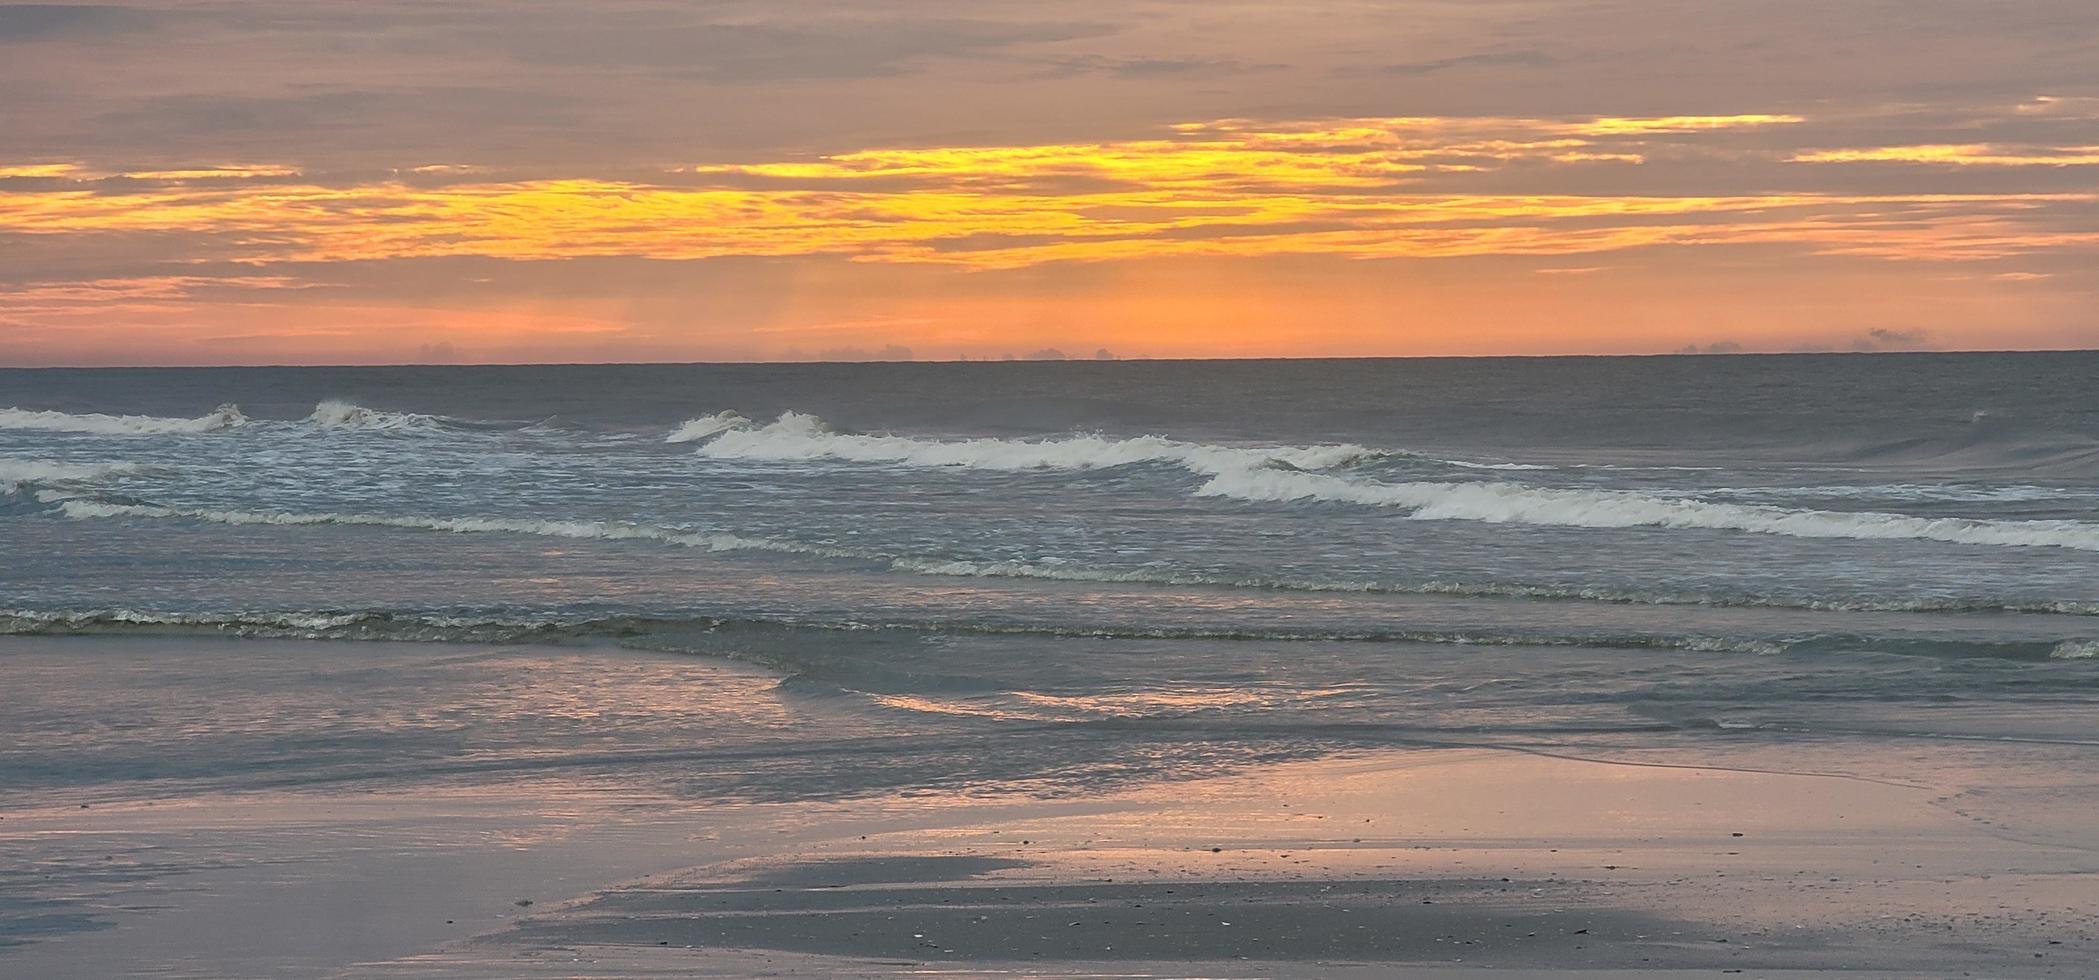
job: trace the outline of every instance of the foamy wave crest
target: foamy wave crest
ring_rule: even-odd
[[[1665,498],[1629,491],[1547,488],[1507,483],[1371,483],[1322,474],[1268,469],[1242,468],[1216,474],[1198,494],[1254,501],[1328,501],[1407,509],[1416,520],[1454,520],[1590,528],[1644,527],[1728,530],[1799,537],[1874,540],[1919,540],[2006,547],[2052,547],[2099,552],[2099,524],[2062,520],[2018,521],[1920,517],[1885,513],[1794,510],[1770,506]]]
[[[1210,478],[1197,494],[1254,501],[1326,501],[1407,509],[1416,520],[1453,520],[1590,528],[1646,527],[1725,530],[1809,538],[1928,541],[2003,547],[2053,547],[2099,551],[2099,524],[2062,520],[2016,521],[1790,509],[1765,505],[1665,497],[1630,491],[1543,487],[1507,482],[1372,482],[1325,472],[1353,463],[1397,455],[1354,445],[1252,448],[1186,442],[1155,436],[1124,438],[1084,435],[1038,440],[986,438],[943,440],[836,432],[815,416],[789,412],[765,426],[734,425],[717,416],[695,421],[712,430],[693,439],[712,437],[696,451],[709,458],[785,461],[822,459],[1005,471],[1102,468],[1146,462],[1169,463]],[[1439,462],[1476,468],[1528,468],[1524,465]]]
[[[1303,470],[1327,469],[1389,454],[1354,445],[1246,448],[1184,442],[1156,436],[1125,438],[1083,435],[1035,440],[988,438],[933,440],[891,435],[838,433],[816,416],[789,412],[763,427],[724,427],[697,452],[714,459],[789,461],[819,459],[1002,471],[1042,469],[1085,470],[1149,462],[1171,463],[1205,475],[1280,465]]]
[[[113,415],[95,413],[75,414],[53,411],[34,411],[15,408],[0,409],[0,429],[51,431],[127,436],[166,434],[186,434],[214,432],[246,424],[248,420],[236,405],[226,404],[199,418],[166,418],[149,416]]]
[[[732,429],[748,428],[751,424],[749,419],[735,411],[725,411],[687,420],[669,434],[665,441],[669,443],[682,443],[700,441]]]
[[[2050,653],[2052,659],[2074,660],[2099,659],[2099,641],[2066,641],[2057,645]]]
[[[129,463],[106,463],[84,464],[21,459],[0,458],[0,492],[16,493],[23,484],[76,483],[88,482],[139,471],[143,467]]]
[[[443,420],[436,416],[412,413],[400,413],[375,410],[344,401],[331,399],[320,402],[305,421],[324,429],[350,431],[389,431],[437,429],[443,427]]]
[[[764,551],[842,557],[860,557],[850,553],[799,543],[721,533],[710,533],[671,528],[602,522],[489,518],[438,518],[342,513],[302,513],[181,508],[68,499],[56,501],[63,515],[74,519],[125,518],[183,519],[230,525],[284,525],[288,526],[343,525],[399,528],[464,534],[500,533],[597,540],[647,540],[714,551]]]

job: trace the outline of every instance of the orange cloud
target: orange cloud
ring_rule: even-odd
[[[1818,163],[1890,162],[1963,166],[2027,167],[2033,166],[2052,167],[2099,165],[2099,145],[2051,147],[2008,147],[1995,144],[1932,144],[1924,145],[1818,150],[1799,153],[1790,158],[1793,162]]]
[[[674,259],[831,254],[865,262],[924,263],[987,269],[1167,256],[1323,255],[1362,258],[1588,254],[1651,246],[1790,243],[1817,252],[1895,259],[1967,260],[2094,244],[2099,234],[2048,228],[2038,218],[2049,206],[2099,203],[2099,194],[1846,194],[1803,192],[1736,195],[1520,194],[1424,190],[1420,176],[1480,173],[1516,162],[1547,167],[1638,164],[1656,140],[1694,142],[1713,131],[1795,124],[1798,116],[1761,114],[1574,120],[1406,117],[1262,123],[1233,119],[1176,125],[1169,137],[1085,143],[868,149],[807,159],[710,164],[665,174],[660,183],[580,177],[499,181],[461,165],[431,171],[462,182],[436,186],[397,180],[341,186],[304,178],[291,166],[246,164],[123,174],[158,186],[103,193],[85,164],[33,164],[7,171],[62,176],[60,186],[0,193],[0,234],[67,237],[139,233],[184,234],[190,253],[165,256],[171,261],[318,262],[457,256],[528,260],[615,256]],[[2071,161],[2074,155],[2007,156],[1984,147],[1928,146],[1803,153],[1794,160]]]

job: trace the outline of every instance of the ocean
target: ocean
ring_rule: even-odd
[[[1965,740],[2032,747],[2087,766],[2099,738],[2099,353],[1609,358],[31,370],[0,370],[0,635],[99,638],[62,671],[68,640],[2,644],[0,784],[27,794],[135,794],[607,772],[689,800],[808,800],[925,787],[1040,793],[1229,771],[1248,763],[1397,745],[1497,745],[1576,753],[1638,745],[1702,757],[1745,743]],[[200,636],[298,641],[306,651],[184,679],[185,641]],[[377,640],[463,643],[456,659],[403,661]]]

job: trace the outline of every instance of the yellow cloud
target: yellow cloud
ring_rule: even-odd
[[[2099,145],[2054,147],[2006,147],[1994,144],[1928,144],[1922,145],[1818,150],[1799,153],[1790,158],[1793,162],[1822,163],[1888,162],[1966,166],[1999,166],[2008,167],[2047,166],[2051,167],[2099,165]]]
[[[1740,115],[1562,120],[1409,117],[1269,122],[1225,120],[1177,125],[1161,138],[1029,145],[877,148],[796,160],[767,160],[688,167],[654,182],[574,178],[498,181],[463,165],[443,170],[467,182],[432,187],[397,180],[340,187],[298,179],[296,167],[250,165],[152,172],[171,186],[100,194],[84,164],[31,164],[72,179],[57,189],[0,193],[0,234],[52,236],[161,232],[189,243],[170,261],[313,262],[446,256],[539,260],[592,256],[692,259],[722,256],[837,255],[864,262],[936,263],[983,269],[1163,256],[1332,255],[1353,258],[1582,254],[1648,246],[1789,243],[1832,254],[1939,260],[1991,258],[2093,243],[2093,235],[2032,227],[2032,212],[2099,201],[2096,194],[1843,194],[1665,195],[1432,193],[1421,189],[1425,173],[1639,163],[1655,142],[1694,141],[1710,131],[1797,123],[1797,115]],[[1959,146],[1815,152],[1794,159],[1954,159],[1988,159],[1990,148]]]
[[[1578,125],[1574,131],[1598,135],[1681,133],[1714,130],[1798,124],[1806,121],[1802,116],[1777,114],[1747,114],[1741,115],[1653,117],[1649,118],[1599,118],[1586,124]]]
[[[0,165],[0,178],[23,178],[68,177],[81,173],[81,167],[75,163],[47,163],[36,164]]]

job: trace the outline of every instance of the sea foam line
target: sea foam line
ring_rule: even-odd
[[[1001,471],[1044,469],[1084,470],[1150,462],[1168,462],[1205,475],[1278,464],[1301,469],[1326,469],[1393,455],[1357,445],[1257,448],[1231,447],[1179,441],[1156,436],[1114,438],[1098,435],[1078,435],[1038,440],[984,439],[928,440],[902,436],[840,433],[815,416],[789,411],[765,426],[753,426],[732,412],[689,421],[671,436],[673,442],[713,438],[696,449],[700,456],[716,459],[786,461],[826,459]]]
[[[56,483],[75,483],[88,482],[141,471],[145,467],[131,463],[74,463],[12,458],[0,458],[0,492],[15,493],[24,485]]]
[[[55,500],[62,514],[73,519],[113,518],[175,518],[229,525],[283,525],[290,526],[341,525],[401,528],[463,534],[508,533],[575,539],[620,540],[649,540],[719,552],[764,551],[838,557],[862,557],[843,551],[792,542],[730,534],[607,522],[489,518],[437,518],[347,513],[301,513],[207,509],[109,503],[77,499]]]
[[[318,403],[313,412],[302,421],[324,429],[358,431],[430,430],[442,427],[445,420],[437,416],[414,413],[389,412],[366,408],[343,400],[329,399]]]
[[[1256,501],[1324,501],[1406,509],[1414,520],[1452,520],[1591,528],[1655,528],[1728,530],[1796,537],[1871,540],[1919,540],[2004,547],[2048,547],[2099,552],[2099,524],[2064,520],[2007,521],[1945,517],[1931,518],[1886,513],[1795,510],[1771,506],[1662,498],[1631,491],[1551,488],[1502,483],[1369,483],[1320,474],[1271,470],[1220,473],[1196,492],[1201,495]]]
[[[189,434],[213,432],[244,425],[249,421],[236,405],[226,404],[203,416],[195,418],[171,418],[131,415],[112,415],[96,413],[76,414],[54,411],[35,411],[16,408],[0,409],[0,429],[71,432],[123,436],[166,434]]]
[[[1916,540],[1999,547],[2051,547],[2099,552],[2099,524],[2064,520],[2013,521],[1811,510],[1657,496],[1633,491],[1545,487],[1509,482],[1376,482],[1331,472],[1349,464],[1401,455],[1354,445],[1253,448],[1186,442],[1155,436],[1121,438],[1087,435],[1038,440],[986,438],[939,440],[836,432],[814,416],[790,412],[762,428],[720,415],[694,421],[690,440],[707,439],[696,451],[707,458],[786,461],[819,459],[1003,471],[1102,468],[1144,462],[1166,462],[1208,478],[1196,495],[1266,502],[1331,502],[1406,510],[1408,518],[1587,528],[1653,528],[1725,530],[1806,538],[1873,540]]]

